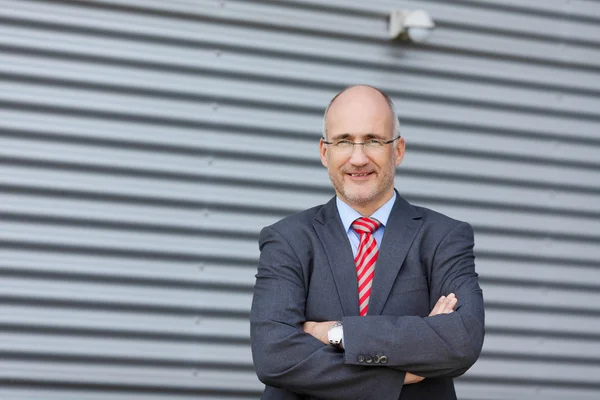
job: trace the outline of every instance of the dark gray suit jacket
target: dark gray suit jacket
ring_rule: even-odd
[[[266,386],[262,399],[383,399],[456,399],[452,378],[462,374],[479,358],[484,336],[484,313],[482,292],[474,269],[473,232],[469,225],[424,208],[413,206],[398,195],[385,229],[376,265],[368,316],[359,317],[356,273],[351,246],[338,214],[335,198],[325,204],[288,217],[261,231],[259,242],[261,251],[251,313],[251,336],[254,365],[259,378]],[[306,320],[315,321],[343,320],[345,351],[336,350],[302,331],[302,325]],[[459,300],[454,313],[427,317],[438,297],[455,292]],[[427,378],[420,383],[403,386],[405,370]],[[388,359],[386,363],[375,363],[382,355]]]

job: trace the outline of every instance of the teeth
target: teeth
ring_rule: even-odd
[[[353,176],[366,176],[370,174],[367,173],[363,173],[365,174],[350,174]]]

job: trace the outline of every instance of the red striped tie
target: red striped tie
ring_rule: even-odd
[[[355,232],[360,235],[360,239],[358,249],[355,258],[358,282],[359,306],[360,315],[364,316],[367,314],[375,266],[378,256],[378,250],[376,242],[372,234],[380,227],[381,223],[375,219],[365,218],[358,218],[353,222],[352,227]]]

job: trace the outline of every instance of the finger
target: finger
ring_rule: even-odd
[[[436,312],[436,315],[438,315],[443,312],[449,299],[448,300],[447,296],[442,296],[440,299]]]
[[[456,305],[456,303],[457,299],[455,294],[454,293],[450,293],[446,298],[446,302],[444,305],[444,311],[447,312],[448,312],[454,309],[454,305]]]
[[[454,309],[458,302],[458,300],[455,296],[451,298],[448,298],[448,300],[445,304],[443,309],[440,312],[440,313],[447,314],[454,311]]]
[[[443,311],[441,312],[447,314],[453,312],[458,300],[457,298],[452,298],[446,303]]]
[[[437,315],[445,313],[446,307],[449,301],[449,300],[446,296],[443,301],[438,308],[436,316]]]
[[[454,297],[456,298],[453,298],[449,304],[450,307],[452,311],[453,311],[458,302],[458,298]]]
[[[441,296],[438,300],[434,306],[434,307],[430,313],[429,316],[432,316],[437,315],[445,300],[445,296]]]
[[[447,310],[453,310],[455,305],[457,304],[458,299],[454,293],[450,293],[447,297],[448,301],[446,307]]]

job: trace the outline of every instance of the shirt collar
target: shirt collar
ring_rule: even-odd
[[[363,216],[338,197],[336,197],[336,203],[342,223],[346,232],[351,228],[351,224],[358,218]],[[370,216],[370,218],[375,218],[385,227],[397,196],[395,190],[392,197],[392,198]]]

